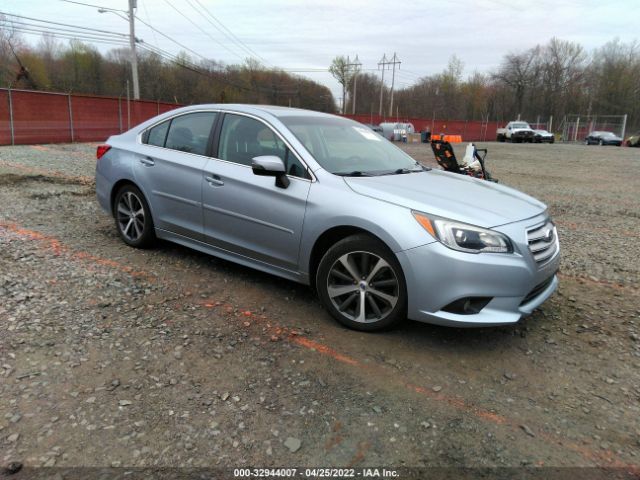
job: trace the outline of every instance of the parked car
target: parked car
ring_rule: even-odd
[[[537,143],[554,143],[555,139],[554,134],[545,130],[539,129],[535,129],[534,132],[535,133],[534,138],[534,142]]]
[[[332,115],[290,108],[228,104],[191,106],[167,112],[111,138],[97,149],[96,192],[101,207],[115,217],[115,226],[122,241],[133,247],[149,247],[155,238],[169,240],[218,257],[314,287],[328,312],[347,327],[368,331],[391,327],[406,319],[456,326],[511,325],[543,303],[555,291],[560,258],[557,231],[544,204],[525,194],[505,186],[425,167],[361,123]]]
[[[611,145],[620,146],[622,143],[622,138],[616,136],[613,132],[603,131],[592,131],[585,139],[585,145]]]
[[[637,133],[627,138],[624,142],[626,146],[633,147],[640,147],[640,132]]]
[[[499,142],[504,142],[508,140],[514,143],[520,143],[525,142],[532,143],[534,140],[535,132],[526,121],[512,121],[507,124],[505,128],[498,128],[496,134],[496,140]]]

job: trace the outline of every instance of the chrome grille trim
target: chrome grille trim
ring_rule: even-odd
[[[556,227],[551,220],[547,220],[542,224],[534,227],[527,230],[527,239],[529,249],[536,263],[540,266],[542,266],[555,256],[559,249],[559,246]]]

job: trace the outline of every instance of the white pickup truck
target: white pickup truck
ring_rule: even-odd
[[[505,128],[498,128],[496,134],[496,140],[499,142],[504,142],[508,140],[514,143],[520,143],[524,142],[533,143],[534,141],[535,133],[528,123],[523,121],[512,121],[507,124]]]

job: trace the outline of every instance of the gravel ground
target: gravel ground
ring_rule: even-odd
[[[489,143],[488,166],[495,177],[546,202],[558,224],[563,251],[560,290],[540,309],[514,327],[462,330],[408,322],[402,329],[382,334],[366,334],[344,330],[323,312],[310,289],[165,242],[146,252],[128,248],[117,238],[112,220],[99,210],[92,182],[95,144],[0,147],[0,463],[20,462],[26,466],[396,466],[610,466],[636,469],[640,463],[640,339],[638,209],[640,149],[570,145],[518,145]],[[402,145],[411,155],[427,164],[435,164],[426,144]]]

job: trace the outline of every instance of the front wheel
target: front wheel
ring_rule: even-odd
[[[117,231],[122,240],[130,246],[138,248],[145,248],[150,246],[155,239],[154,228],[150,210],[145,198],[141,191],[133,185],[129,184],[120,188],[115,197],[114,206],[114,213]]]
[[[405,281],[400,264],[393,253],[379,240],[364,234],[358,234],[343,239],[330,248],[323,257],[318,268],[316,278],[316,286],[320,300],[331,315],[342,324],[352,329],[364,331],[376,331],[397,326],[406,319],[407,294]]]

